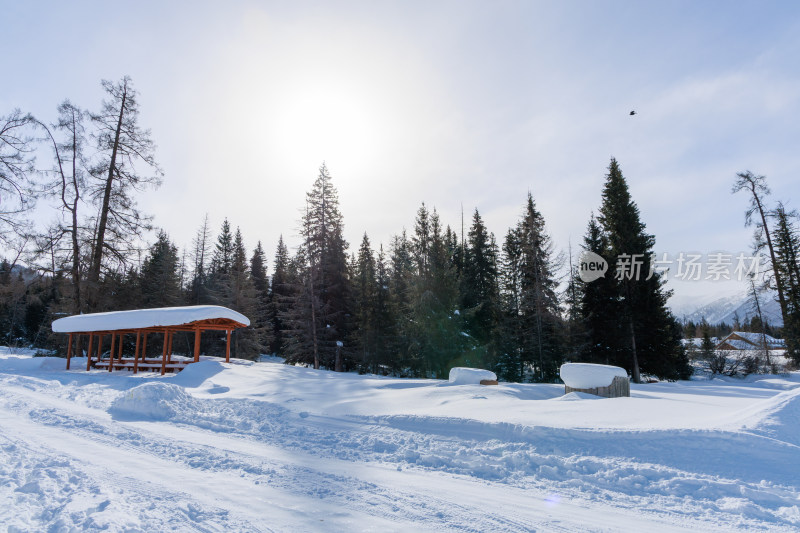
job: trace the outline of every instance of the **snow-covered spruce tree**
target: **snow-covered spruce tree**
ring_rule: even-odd
[[[392,311],[394,307],[390,287],[390,274],[385,254],[381,244],[376,261],[376,272],[377,290],[375,306],[375,327],[376,349],[375,360],[376,366],[372,369],[373,373],[385,374],[393,370],[392,366],[394,361],[393,347],[396,336],[396,327]]]
[[[614,277],[613,266],[606,275],[588,283],[578,280],[577,284],[581,287],[579,309],[584,335],[580,357],[584,362],[625,366],[629,355],[627,348],[629,336],[623,328],[624,324],[620,320],[621,306],[619,281]],[[584,239],[582,250],[607,257],[609,250],[607,238],[592,213]]]
[[[233,260],[233,235],[231,232],[230,225],[227,218],[223,221],[209,266],[206,285],[208,294],[208,303],[221,305],[225,305],[225,288],[229,282],[231,267]]]
[[[292,311],[293,331],[295,335],[310,335],[310,339],[295,339],[294,346],[298,347],[308,343],[303,340],[310,340],[312,351],[296,350],[288,355],[290,361],[312,364],[316,368],[322,366],[340,371],[350,366],[347,357],[352,348],[344,343],[348,339],[349,295],[349,285],[346,250],[348,245],[343,236],[343,218],[339,210],[338,195],[327,168],[324,163],[320,168],[319,174],[307,196],[305,213],[301,223],[303,242],[298,253],[304,286],[300,297],[295,300]]]
[[[289,278],[290,259],[288,251],[281,234],[276,250],[274,262],[274,271],[271,281],[269,301],[273,332],[271,350],[273,354],[283,355],[285,348],[285,333],[286,327],[285,322],[291,300],[293,284]]]
[[[503,244],[499,274],[501,313],[499,326],[498,357],[494,370],[502,381],[523,382],[525,371],[525,362],[523,356],[522,346],[524,331],[522,324],[521,303],[521,271],[522,255],[518,228],[510,228],[507,233]]]
[[[564,356],[566,361],[579,361],[586,345],[586,333],[581,313],[581,303],[583,296],[583,287],[579,275],[579,264],[574,256],[570,245],[569,254],[569,278],[563,293],[562,298],[566,311],[565,318]]]
[[[445,377],[452,366],[457,366],[457,360],[463,355],[465,346],[461,315],[456,313],[458,301],[458,283],[454,261],[441,226],[436,209],[431,214],[423,204],[418,211],[413,242],[411,249],[414,269],[410,285],[410,318],[408,330],[410,354],[417,374],[432,377]]]
[[[544,218],[536,207],[532,196],[529,192],[523,217],[518,226],[520,249],[520,310],[523,319],[522,324],[527,334],[522,337],[522,352],[524,361],[532,367],[533,372],[531,377],[535,381],[551,381],[557,377],[563,356],[563,340],[560,333],[562,326],[555,274],[558,267],[554,255],[552,241],[546,230]]]
[[[149,308],[175,306],[180,304],[181,293],[177,247],[170,240],[165,231],[160,230],[156,239],[142,265],[140,274],[141,294],[140,306]]]
[[[234,238],[232,259],[230,273],[227,284],[224,288],[224,305],[244,315],[250,319],[252,324],[248,327],[236,330],[233,335],[232,344],[232,351],[237,358],[254,359],[261,353],[266,352],[266,346],[260,342],[257,329],[259,322],[257,318],[258,300],[257,293],[251,276],[247,254],[240,230],[238,226]]]
[[[391,243],[388,278],[388,312],[393,328],[388,334],[389,338],[387,344],[389,351],[392,355],[391,364],[392,372],[404,376],[413,374],[416,364],[411,348],[412,342],[411,288],[414,276],[414,265],[412,257],[412,242],[408,239],[405,229],[398,235],[394,236]]]
[[[460,280],[460,305],[476,365],[485,368],[494,368],[496,364],[497,337],[500,312],[499,303],[498,260],[498,249],[493,234],[489,233],[477,209],[473,215],[472,223],[467,236],[467,242],[463,253],[464,259]]]
[[[607,252],[603,255],[612,269],[627,262],[633,267],[623,272],[619,279],[617,297],[595,311],[617,313],[617,326],[627,343],[628,358],[621,366],[627,369],[635,382],[639,382],[642,371],[665,379],[687,378],[691,372],[686,354],[680,342],[680,327],[666,305],[670,292],[662,288],[666,282],[657,272],[650,275],[652,254],[655,241],[653,236],[645,232],[645,226],[641,221],[638,206],[633,202],[625,179],[616,160],[612,158],[606,178],[598,220],[607,242]]]
[[[260,240],[257,245],[251,257],[250,264],[250,275],[254,289],[255,299],[254,313],[251,319],[259,350],[267,353],[271,348],[273,337],[273,322],[270,303],[269,284],[265,255]]]
[[[355,347],[355,359],[361,372],[375,371],[377,364],[378,341],[377,336],[377,308],[378,286],[375,259],[368,236],[365,232],[356,258],[351,265],[351,284],[354,325],[353,335]]]

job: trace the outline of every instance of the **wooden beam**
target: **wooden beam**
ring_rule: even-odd
[[[227,331],[226,352],[226,362],[230,362],[230,352],[231,330],[229,329],[225,331]]]
[[[91,363],[93,354],[92,353],[94,334],[89,333],[89,340],[87,354],[87,365],[86,370],[89,371],[91,367]]]
[[[72,354],[73,342],[73,334],[71,333],[69,334],[68,345],[67,358],[66,369],[69,370],[70,368],[70,362]]]
[[[148,333],[147,331],[143,331],[143,335],[142,356],[142,360],[146,359],[147,353],[147,343]]]
[[[134,360],[133,372],[135,375],[138,371],[139,356],[140,348],[140,343],[141,333],[137,331],[136,342]]]
[[[199,362],[200,345],[201,335],[201,331],[199,327],[195,330],[194,347],[194,362]]]

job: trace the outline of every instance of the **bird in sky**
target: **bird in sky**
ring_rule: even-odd
[[[636,113],[636,111],[635,110],[631,110],[629,114],[631,116],[635,115]]]

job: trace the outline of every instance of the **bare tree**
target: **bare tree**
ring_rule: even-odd
[[[5,116],[0,116],[0,243],[8,244],[14,235],[20,235],[28,228],[23,214],[34,206],[36,197],[32,181],[33,163],[33,139],[29,127],[36,125],[31,114],[24,114],[18,109]]]
[[[90,286],[97,286],[105,255],[110,254],[121,263],[126,263],[126,254],[134,239],[150,228],[149,218],[140,213],[132,196],[132,191],[141,191],[148,185],[159,186],[163,173],[154,159],[155,146],[148,131],[140,128],[137,95],[129,76],[115,83],[105,80],[101,83],[109,98],[103,101],[101,112],[90,115],[98,130],[96,136],[100,162],[91,172],[95,180],[91,189],[92,196],[100,205],[88,276]],[[146,175],[138,171],[142,166],[151,174]]]
[[[753,225],[754,214],[758,213],[758,218],[755,224],[756,230],[755,234],[756,252],[767,246],[770,255],[773,277],[777,291],[783,320],[787,322],[787,309],[783,277],[780,271],[767,221],[767,211],[763,203],[763,197],[769,195],[770,191],[767,185],[765,175],[757,176],[749,171],[737,173],[737,179],[732,188],[732,194],[746,189],[751,195],[750,206],[745,214],[745,226]]]
[[[79,207],[86,185],[84,168],[86,163],[83,154],[83,150],[86,138],[84,124],[85,112],[72,104],[66,99],[58,108],[59,114],[58,122],[52,128],[64,132],[64,138],[60,143],[55,137],[51,129],[45,124],[38,122],[45,131],[52,145],[55,160],[54,179],[51,191],[59,198],[61,208],[67,216],[66,222],[60,225],[61,234],[70,236],[71,274],[73,293],[73,312],[77,314],[83,310],[81,287],[83,272],[83,266],[80,242],[80,236],[83,229],[80,225]]]

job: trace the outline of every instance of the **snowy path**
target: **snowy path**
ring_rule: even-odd
[[[800,526],[797,444],[761,432],[679,431],[606,431],[544,427],[419,415],[331,415],[296,410],[268,401],[224,396],[226,387],[213,384],[193,394],[167,380],[59,372],[4,371],[0,373],[0,523],[22,529],[82,530],[311,531],[643,531],[728,531],[737,528],[791,532]],[[178,395],[178,407],[162,419],[134,416],[123,409],[126,397],[144,391],[156,398]],[[759,469],[746,466],[756,453]]]

